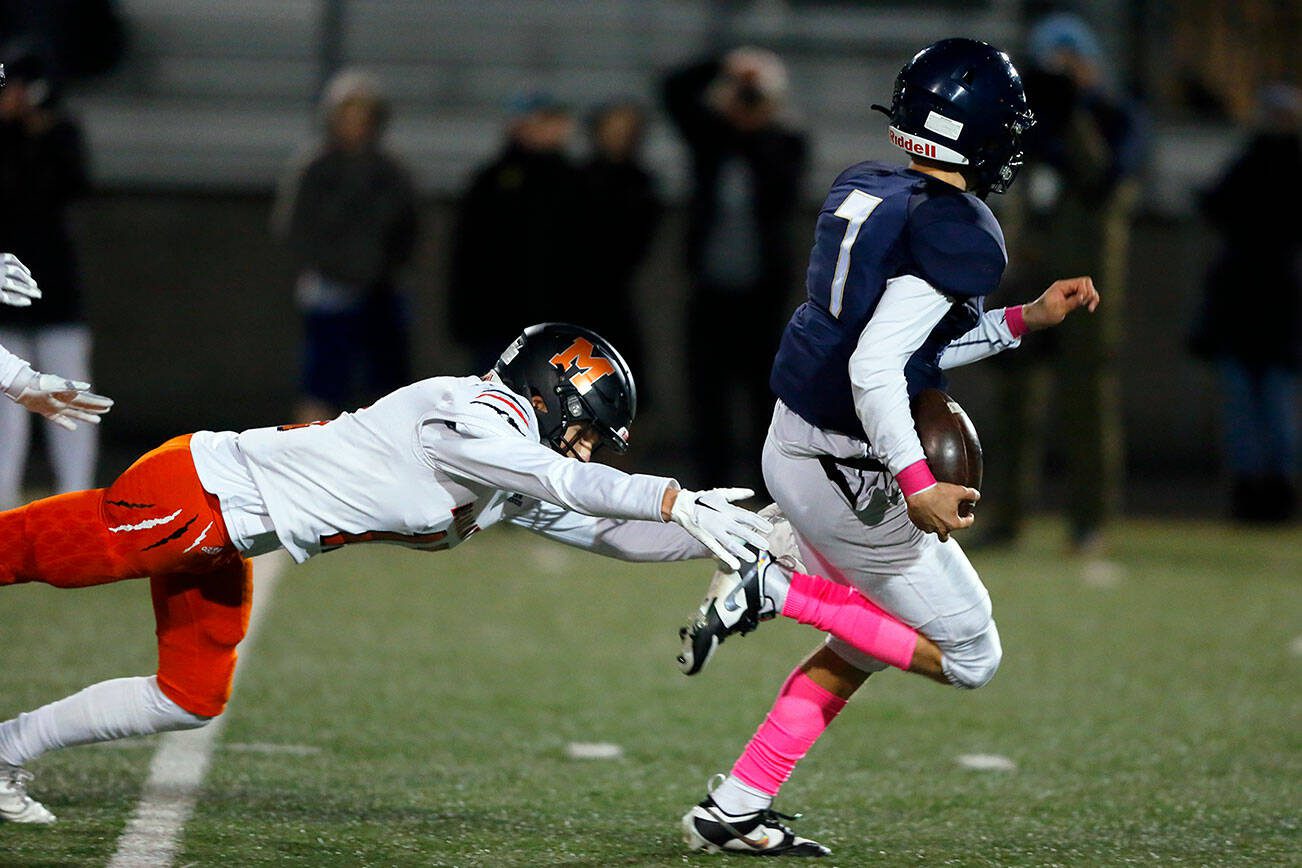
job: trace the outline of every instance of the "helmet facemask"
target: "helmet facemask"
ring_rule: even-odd
[[[605,446],[620,454],[628,450],[628,429],[623,427],[616,429],[604,423],[589,403],[569,381],[566,370],[557,365],[558,384],[555,388],[557,400],[554,404],[543,397],[549,413],[553,412],[553,405],[559,413],[557,420],[543,429],[542,437],[554,450],[567,457],[579,457],[575,447],[585,431],[580,427],[573,435],[567,436],[572,425],[578,424],[590,427],[598,433],[598,439],[592,450],[592,456]]]
[[[1034,115],[1029,108],[1007,124],[1010,143],[1007,154],[996,168],[992,158],[982,165],[980,174],[985,178],[989,178],[988,183],[978,183],[983,192],[1004,193],[1011,185],[1024,163],[1024,150],[1021,143],[1023,137],[1036,123]]]

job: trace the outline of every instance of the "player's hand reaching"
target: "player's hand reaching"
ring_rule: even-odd
[[[971,526],[975,520],[970,507],[980,499],[980,494],[975,488],[943,482],[938,482],[932,486],[917,492],[906,498],[908,516],[915,526],[927,533],[936,533],[942,542],[947,541],[950,533]]]
[[[699,541],[732,570],[738,570],[742,561],[752,562],[756,559],[755,553],[747,548],[747,544],[760,548],[767,547],[767,534],[774,528],[768,520],[746,509],[736,506],[732,502],[753,496],[753,490],[741,488],[728,489],[715,489],[699,492],[671,489],[666,495],[666,501],[673,500],[662,507],[662,512],[667,511],[667,519],[680,525]]]
[[[28,268],[14,254],[4,253],[0,260],[0,303],[20,307],[30,306],[34,300],[40,299],[42,294]]]
[[[1026,326],[1031,330],[1039,330],[1059,325],[1072,311],[1083,308],[1093,313],[1101,300],[1090,276],[1083,276],[1054,281],[1036,301],[1023,306],[1023,315]]]
[[[43,416],[55,424],[68,430],[75,430],[80,422],[98,425],[101,416],[113,406],[112,400],[89,391],[90,384],[71,380],[52,374],[44,374],[29,370],[19,375],[5,392],[12,399],[27,409]]]

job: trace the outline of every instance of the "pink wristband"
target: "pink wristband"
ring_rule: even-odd
[[[921,459],[906,467],[896,474],[896,479],[903,493],[907,497],[936,484],[936,480],[925,459]]]
[[[1023,306],[1018,305],[1004,308],[1005,320],[1014,338],[1020,338],[1027,332],[1027,328],[1024,317]]]

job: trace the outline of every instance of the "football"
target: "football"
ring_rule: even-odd
[[[958,403],[942,390],[932,388],[921,391],[912,402],[911,407],[916,429],[929,465],[936,480],[980,489],[983,469],[981,446],[974,425]],[[959,514],[968,515],[975,504],[964,502]]]

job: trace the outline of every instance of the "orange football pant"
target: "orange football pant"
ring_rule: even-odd
[[[51,497],[0,514],[0,586],[37,581],[62,588],[80,588],[149,576],[157,627],[159,688],[171,699],[190,713],[210,718],[222,712],[228,700],[236,662],[236,647],[246,633],[252,597],[252,569],[229,539],[216,497],[202,489],[190,453],[190,435],[175,438],[141,457],[109,487]]]

